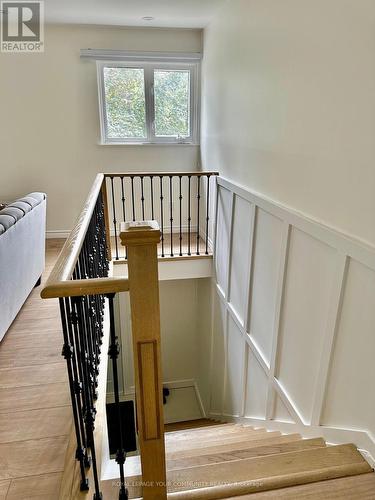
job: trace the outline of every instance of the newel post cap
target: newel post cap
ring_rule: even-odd
[[[152,219],[148,221],[144,221],[124,222],[120,224],[120,236],[121,242],[123,246],[132,246],[141,245],[158,244],[160,241],[160,235],[161,235],[158,223]]]

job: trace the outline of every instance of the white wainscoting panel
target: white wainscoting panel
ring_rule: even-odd
[[[273,418],[276,421],[290,423],[295,423],[295,422],[292,418],[288,410],[280,397],[276,395],[275,398],[275,404]]]
[[[247,372],[246,391],[245,396],[246,400],[245,409],[245,417],[264,419],[266,415],[267,394],[268,386],[268,378],[251,349],[247,347],[248,356],[247,363]]]
[[[332,359],[331,369],[321,424],[345,428],[365,429],[372,433],[375,439],[375,399],[373,387],[375,375],[375,272],[358,262],[352,261],[349,266],[340,322],[338,328]]]
[[[287,432],[298,432],[307,437],[322,436],[330,443],[354,442],[375,465],[375,392],[372,388],[375,372],[375,249],[355,239],[225,179],[219,177],[217,193],[217,216],[212,318],[210,406],[206,413],[224,419],[245,422]]]
[[[229,301],[233,308],[241,323],[244,324],[247,305],[247,293],[249,278],[249,269],[250,249],[252,229],[252,207],[249,202],[240,197],[236,197],[233,210],[232,240],[229,285]]]
[[[213,333],[212,360],[211,383],[211,397],[210,410],[218,414],[221,414],[223,409],[223,398],[224,376],[226,341],[225,333],[226,311],[224,304],[216,293],[213,297]]]
[[[224,387],[224,414],[235,416],[239,416],[242,415],[244,376],[245,344],[243,336],[237,325],[234,321],[231,316],[228,316],[227,335],[227,344],[226,369],[225,371],[226,375]]]
[[[280,263],[280,256],[281,252],[283,223],[280,219],[258,208],[256,215],[256,226],[254,240],[254,253],[252,271],[252,279],[251,298],[249,310],[249,331],[254,341],[263,355],[269,366],[270,364],[272,349],[272,335],[277,298],[277,287]]]
[[[215,267],[218,284],[225,294],[227,294],[228,279],[229,272],[228,267],[228,258],[230,247],[232,213],[232,194],[229,190],[220,188],[218,192],[217,219],[217,226],[216,239],[218,243],[216,252],[215,253]]]
[[[314,403],[310,394],[314,394],[319,368],[319,364],[328,313],[330,295],[333,279],[335,251],[330,247],[305,233],[293,227],[290,237],[283,305],[281,315],[281,322],[279,346],[277,377],[297,407],[305,422],[310,422]]]

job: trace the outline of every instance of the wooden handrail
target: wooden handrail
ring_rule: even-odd
[[[171,176],[190,176],[194,177],[209,176],[207,175],[214,176],[218,176],[220,172],[212,171],[205,171],[183,172],[179,171],[163,172],[140,172],[134,171],[136,172],[116,173],[104,173],[104,177],[108,178],[113,177],[147,177],[151,176],[155,177],[164,176],[168,177]]]
[[[54,298],[93,295],[115,293],[126,291],[129,291],[129,286],[128,279],[117,277],[102,278],[94,278],[88,279],[70,280],[58,282],[48,283],[41,293],[42,298]]]
[[[71,278],[83,244],[99,194],[102,188],[104,179],[104,175],[100,173],[96,177],[82,210],[71,232],[62,249],[55,265],[41,293],[41,298],[54,298],[72,296],[102,294],[129,290],[128,280],[120,277],[112,278],[100,278],[73,280]]]

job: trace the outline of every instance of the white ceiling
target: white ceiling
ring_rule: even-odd
[[[206,26],[216,11],[227,0],[45,0],[45,13],[47,22],[52,23],[92,24],[126,26],[178,27],[183,28],[202,28]],[[155,18],[152,22],[141,19],[145,16],[151,16]]]

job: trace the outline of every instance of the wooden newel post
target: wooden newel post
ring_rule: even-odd
[[[142,469],[143,493],[144,500],[158,500],[167,498],[166,487],[166,476],[163,407],[160,336],[160,316],[158,274],[157,247],[160,240],[160,232],[158,224],[154,221],[122,223],[120,233],[121,243],[127,247],[129,282],[134,359],[138,430]]]

